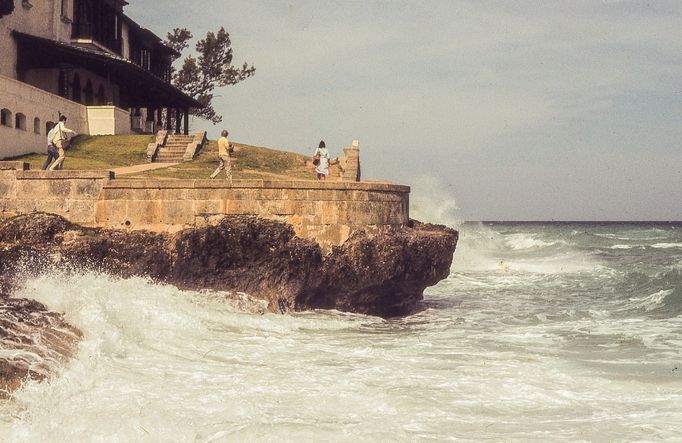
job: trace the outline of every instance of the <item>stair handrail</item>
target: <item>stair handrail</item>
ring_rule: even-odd
[[[155,141],[148,144],[147,148],[146,155],[147,162],[153,162],[158,154],[158,149],[165,144],[167,138],[168,132],[167,130],[159,130],[156,135]]]
[[[191,161],[198,153],[207,139],[207,135],[206,131],[198,131],[193,134],[193,138],[191,142],[187,144],[187,147],[183,157],[183,161]]]

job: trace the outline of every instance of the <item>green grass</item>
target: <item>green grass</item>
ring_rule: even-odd
[[[300,154],[233,142],[235,149],[231,161],[234,179],[251,178],[287,178],[314,179],[313,169],[305,163],[310,158]],[[131,176],[136,177],[187,178],[193,179],[200,178],[208,178],[218,165],[218,150],[216,141],[210,140],[192,162],[181,163],[172,167],[147,171]],[[225,177],[223,172],[218,178]]]
[[[146,163],[145,155],[147,144],[153,141],[155,137],[148,135],[119,135],[115,136],[80,136],[74,139],[72,145],[67,149],[64,170],[101,170]],[[233,177],[237,179],[256,178],[276,178],[315,179],[314,170],[310,164],[310,156],[233,142],[235,149],[232,160]],[[217,142],[210,139],[193,161],[184,162],[172,167],[153,170],[125,176],[143,178],[150,177],[188,179],[208,178],[218,165]],[[39,170],[46,158],[46,153],[20,156],[11,159],[30,163],[31,170]]]
[[[66,156],[63,169],[90,170],[107,169],[144,163],[147,144],[153,141],[154,137],[149,135],[88,136],[82,135],[74,138],[71,145],[66,151]],[[45,153],[24,155],[10,159],[29,163],[32,170],[39,170],[46,159],[46,153],[47,147],[45,147]]]

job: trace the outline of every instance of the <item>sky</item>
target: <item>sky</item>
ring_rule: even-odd
[[[206,129],[214,139],[225,126],[234,141],[311,154],[322,138],[334,156],[359,139],[363,177],[411,185],[411,207],[453,208],[461,220],[682,220],[682,0],[600,0],[474,1],[452,0],[330,1],[130,0],[125,13],[162,37],[175,27],[187,27],[197,38],[222,26],[231,34],[235,66],[247,62],[256,66],[256,75],[237,85],[219,90],[214,104],[224,121],[217,126],[195,119],[192,129]]]

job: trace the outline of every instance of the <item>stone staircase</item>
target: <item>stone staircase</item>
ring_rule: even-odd
[[[154,162],[179,163],[183,162],[185,153],[187,150],[188,144],[192,143],[194,136],[192,135],[168,135],[165,144],[159,147]]]

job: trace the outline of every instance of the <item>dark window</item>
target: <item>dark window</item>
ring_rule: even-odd
[[[47,136],[49,132],[55,125],[55,123],[50,121],[47,121],[45,125],[45,135]]]
[[[80,103],[81,101],[81,91],[80,78],[78,73],[75,73],[73,78],[72,87],[72,100]]]
[[[99,105],[105,105],[106,103],[106,97],[104,89],[104,86],[100,83],[96,97],[96,104]]]
[[[1,110],[0,111],[0,125],[10,127],[12,127],[12,112],[8,109],[3,109]]]
[[[90,106],[94,104],[93,91],[93,89],[92,84],[90,79],[87,80],[86,86],[83,92],[84,92],[85,100],[85,105]]]
[[[26,131],[26,116],[22,113],[17,113],[15,116],[15,128],[18,129]]]
[[[61,70],[59,73],[58,84],[58,93],[61,97],[68,98],[69,94],[68,85],[68,76],[66,72],[66,71]]]
[[[34,133],[36,134],[40,134],[40,129],[41,123],[40,119],[36,117],[35,119],[34,117]]]

